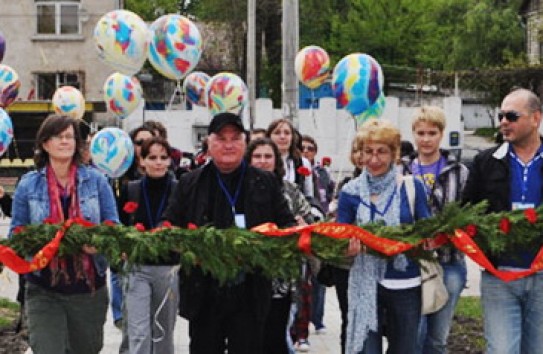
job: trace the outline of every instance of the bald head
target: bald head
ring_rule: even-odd
[[[522,88],[516,89],[508,94],[503,101],[514,99],[519,99],[523,101],[525,105],[524,108],[531,113],[537,112],[541,112],[541,101],[537,95],[533,92],[527,89]]]

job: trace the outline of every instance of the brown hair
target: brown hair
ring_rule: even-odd
[[[150,148],[154,145],[159,145],[163,147],[166,151],[167,155],[170,156],[171,154],[171,147],[167,141],[167,140],[162,137],[153,136],[152,138],[145,140],[141,147],[141,152],[140,154],[142,159],[149,155],[150,151]]]
[[[37,168],[44,168],[49,161],[49,155],[43,148],[43,144],[53,137],[60,134],[71,126],[73,126],[75,142],[76,143],[74,155],[72,160],[78,164],[81,164],[82,151],[84,143],[81,137],[79,126],[79,122],[75,119],[67,116],[51,114],[45,119],[38,130],[36,138],[34,154],[34,161]]]
[[[269,146],[272,148],[275,158],[275,167],[273,172],[276,176],[282,183],[283,177],[285,175],[285,171],[282,160],[281,155],[277,146],[270,138],[259,138],[250,142],[247,148],[246,155],[245,155],[247,163],[251,164],[252,156],[253,152],[260,146]]]
[[[266,137],[270,138],[273,131],[278,128],[282,124],[287,124],[290,129],[292,134],[292,138],[291,143],[289,149],[289,157],[294,159],[298,159],[301,157],[301,153],[298,147],[299,143],[298,138],[298,134],[291,121],[286,118],[281,118],[275,120],[270,123],[266,132]]]

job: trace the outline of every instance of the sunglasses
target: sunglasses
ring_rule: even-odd
[[[310,152],[314,152],[315,151],[315,147],[313,146],[303,145],[302,147],[302,151],[305,151],[306,150]]]
[[[522,115],[519,113],[515,111],[510,111],[506,112],[499,112],[498,115],[498,119],[500,123],[504,118],[508,120],[506,121],[512,122],[516,122]]]

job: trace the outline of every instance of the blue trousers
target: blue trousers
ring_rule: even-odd
[[[465,287],[467,276],[467,272],[465,260],[461,260],[441,264],[444,271],[444,283],[449,295],[449,299],[443,308],[436,312],[422,317],[419,330],[418,353],[431,354],[443,354],[447,353],[447,340],[451,327],[455,309],[462,291]]]

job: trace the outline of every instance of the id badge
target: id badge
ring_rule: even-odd
[[[242,228],[244,229],[246,228],[245,215],[243,214],[235,214],[235,224],[238,228]]]
[[[527,203],[517,202],[513,202],[512,205],[512,210],[524,210],[530,208],[535,208],[535,204],[533,203]]]

